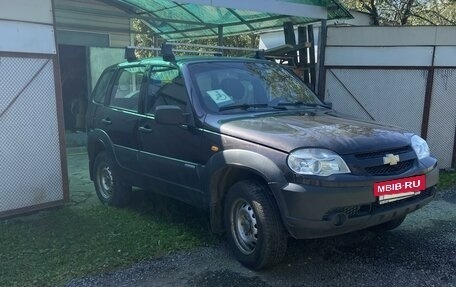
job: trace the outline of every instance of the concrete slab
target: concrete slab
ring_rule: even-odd
[[[85,147],[68,148],[67,151],[68,173],[69,178],[70,200],[70,204],[77,206],[84,206],[96,204],[100,204],[96,195],[95,190],[93,183],[90,179],[89,172],[89,162],[87,152],[85,151]]]

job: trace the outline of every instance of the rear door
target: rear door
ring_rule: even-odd
[[[112,88],[109,92],[109,96],[106,99],[104,107],[100,108],[95,118],[95,125],[101,128],[109,137],[113,145],[115,155],[117,160],[121,167],[131,170],[137,169],[137,163],[138,141],[136,134],[140,117],[139,108],[140,96],[142,92],[142,85],[146,69],[144,66],[131,66],[127,67],[122,67],[118,69],[112,83]]]

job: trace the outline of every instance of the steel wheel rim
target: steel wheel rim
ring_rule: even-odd
[[[113,182],[112,172],[110,168],[107,164],[104,163],[98,168],[97,173],[97,180],[100,193],[104,199],[108,199],[112,196]]]
[[[240,199],[233,204],[233,208],[231,210],[232,232],[234,240],[239,250],[243,253],[247,255],[252,254],[255,250],[257,244],[258,236],[258,229],[256,217],[252,207],[247,201]]]

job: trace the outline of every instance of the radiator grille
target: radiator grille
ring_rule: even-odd
[[[402,154],[410,152],[414,151],[413,150],[410,146],[405,146],[407,147],[402,147],[400,148],[387,150],[377,151],[365,153],[360,153],[355,155],[356,158],[359,159],[367,159],[381,157],[385,156],[387,154]]]
[[[366,172],[368,172],[370,175],[379,176],[394,175],[402,173],[408,170],[413,167],[414,160],[410,160],[406,161],[400,162],[398,164],[394,165],[388,165],[390,164],[385,165],[370,167],[365,168]]]
[[[352,170],[356,173],[365,175],[378,176],[386,176],[397,175],[405,172],[411,169],[414,165],[416,161],[416,154],[411,146],[398,147],[400,148],[384,150],[374,151],[362,153],[354,154],[354,157],[352,157],[353,163],[354,168]],[[400,160],[397,164],[393,165],[388,164],[384,164],[384,157],[389,154],[398,155]]]

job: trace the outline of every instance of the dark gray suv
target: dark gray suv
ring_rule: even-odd
[[[431,156],[426,140],[399,128],[358,120],[340,115],[318,100],[301,80],[276,63],[260,59],[213,57],[171,57],[168,61],[158,58],[131,61],[107,68],[101,76],[94,90],[88,111],[88,150],[90,161],[90,173],[100,200],[105,204],[120,206],[127,204],[132,186],[152,188],[166,195],[209,211],[212,229],[215,233],[225,233],[235,256],[240,262],[252,269],[259,269],[279,263],[286,252],[287,237],[304,238],[315,238],[335,235],[371,227],[381,230],[394,229],[402,223],[407,214],[421,208],[433,199],[438,178],[437,160]]]

